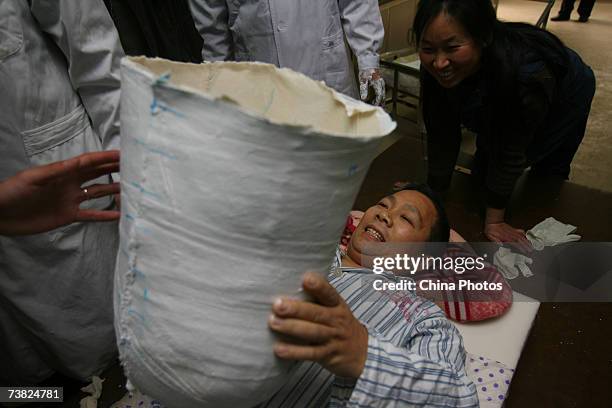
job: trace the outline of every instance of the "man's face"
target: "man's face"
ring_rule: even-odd
[[[417,191],[405,190],[383,198],[378,204],[369,208],[365,213],[353,235],[347,249],[347,255],[354,261],[365,267],[371,267],[372,259],[377,256],[390,256],[384,250],[394,246],[388,244],[386,249],[384,243],[419,242],[424,242],[429,240],[432,227],[436,221],[436,208],[428,197]]]
[[[429,23],[424,31],[419,48],[419,54],[421,62],[426,69],[438,82],[443,88],[450,88],[454,87],[473,74],[480,68],[481,54],[481,48],[465,30],[463,26],[454,19],[443,12],[436,17]]]

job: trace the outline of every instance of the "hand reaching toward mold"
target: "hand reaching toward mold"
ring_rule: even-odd
[[[0,182],[0,235],[16,235],[33,234],[51,230],[74,222],[85,221],[116,221],[120,215],[119,211],[80,209],[80,205],[83,201],[119,193],[119,183],[89,185],[84,188],[80,187],[86,182],[119,170],[119,150],[111,151],[86,153],[74,158],[28,169]]]

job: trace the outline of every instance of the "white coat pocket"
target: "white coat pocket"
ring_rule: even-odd
[[[23,33],[21,29],[20,23],[12,4],[12,1],[8,0],[0,0],[0,61],[1,61],[14,54],[20,50],[23,44]]]
[[[330,73],[337,72],[346,72],[346,63],[347,59],[346,52],[344,45],[343,31],[339,31],[336,33],[322,38],[322,50],[324,57],[326,72]]]
[[[321,53],[323,64],[323,79],[326,85],[350,96],[355,96],[353,85],[353,77],[347,47],[345,47],[344,34],[342,29],[334,34],[322,38],[322,49]]]
[[[79,105],[76,109],[64,116],[52,122],[39,127],[22,132],[24,147],[27,156],[32,166],[38,166],[75,157],[86,152],[103,150],[98,136],[93,131],[88,117],[82,105]],[[111,205],[111,198],[106,197],[98,199],[86,201],[81,204],[81,208],[87,208],[106,209]],[[109,176],[103,176],[88,184],[109,183]]]

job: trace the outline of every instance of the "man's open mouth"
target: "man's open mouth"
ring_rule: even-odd
[[[380,242],[385,242],[385,239],[381,233],[373,228],[369,226],[365,228],[365,232],[374,239]]]
[[[438,72],[438,76],[444,80],[448,80],[453,77],[453,72],[451,71],[446,71],[442,72]]]

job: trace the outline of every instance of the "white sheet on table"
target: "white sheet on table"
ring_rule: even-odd
[[[464,324],[455,323],[464,338],[465,347],[468,352],[489,358],[503,363],[510,368],[516,368],[519,358],[540,305],[538,301],[516,292],[513,292],[513,305],[506,314],[498,318],[484,321]]]

